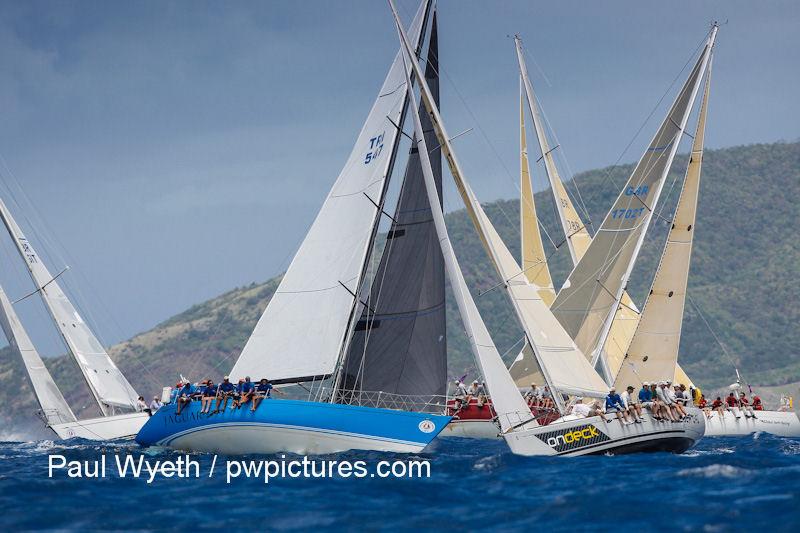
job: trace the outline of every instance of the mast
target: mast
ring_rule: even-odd
[[[21,230],[1,198],[0,201],[0,216],[28,270],[33,281],[69,351],[77,363],[92,394],[104,416],[112,416],[114,407],[135,410],[138,395],[110,357],[79,314],[59,285],[56,278],[52,276]]]
[[[700,81],[708,67],[718,27],[714,26],[709,37],[698,79],[692,87],[689,102],[682,116],[678,131],[672,143],[668,159],[657,186],[658,190],[653,201],[651,209],[655,209],[656,204],[663,188],[664,182],[680,143],[681,138],[685,131],[687,121],[692,108],[700,85]],[[602,331],[592,356],[592,364],[596,364],[601,355],[613,322],[614,316],[619,305],[628,282],[651,221],[653,216],[649,215],[645,219],[642,230],[639,234],[632,256],[629,261],[622,279],[623,281],[615,294],[615,302],[604,322]],[[609,383],[612,377],[609,373],[604,360],[603,365],[606,372],[606,379]]]
[[[372,255],[381,220],[384,214],[385,202],[398,152],[409,101],[406,97],[402,103],[402,110],[397,118],[395,135],[390,155],[384,171],[384,183],[376,211],[369,242],[357,283],[351,311],[345,336],[342,341],[337,359],[335,377],[330,402],[335,403],[337,396],[337,392],[341,385],[344,369],[344,360],[350,348],[357,323],[356,317],[360,316],[365,306],[362,303],[361,296],[364,289],[364,282]],[[422,17],[419,26],[415,52],[416,56],[419,57],[423,44],[427,26],[427,22],[430,12],[435,18],[436,10],[435,0],[422,0],[420,7],[422,11]],[[408,85],[404,90],[408,92],[412,86]],[[402,55],[402,49],[397,53]]]
[[[442,152],[447,161],[460,193],[477,232],[504,283],[520,322],[525,330],[527,339],[533,348],[545,379],[554,391],[591,396],[604,396],[605,384],[589,365],[584,356],[548,309],[537,292],[538,287],[531,284],[525,279],[519,266],[500,238],[465,180],[443,122],[422,74],[419,65],[412,61],[412,68],[420,86],[422,101],[431,118]],[[401,30],[401,37],[408,56],[413,56],[406,34]],[[563,402],[559,394],[553,394],[558,408],[563,410]],[[390,2],[395,20],[399,25],[399,18],[392,2]]]
[[[525,127],[524,91],[522,78],[520,84],[520,224],[521,246],[521,265],[527,279],[532,283],[540,287],[539,294],[549,307],[555,299],[555,293],[552,280],[542,242],[532,187]]]
[[[532,417],[529,407],[517,390],[492,340],[467,287],[448,236],[443,214],[439,207],[441,205],[433,172],[421,120],[413,101],[414,97],[413,91],[409,91],[408,96],[411,101],[410,111],[414,120],[415,132],[429,204],[447,272],[472,351],[492,393],[493,403],[503,432],[529,424],[534,426],[539,424]],[[408,60],[413,63],[415,59],[407,45],[407,41],[394,10],[393,0],[389,1],[394,13],[401,40],[406,46]],[[410,87],[410,74],[406,69],[407,82]]]
[[[622,365],[616,377],[615,383],[619,388],[641,380],[650,381],[677,378],[679,368],[677,364],[693,242],[700,185],[708,100],[710,91],[712,57],[709,62],[705,85],[688,165],[673,219],[649,293],[643,308],[640,321],[625,356],[626,365]]]
[[[523,51],[521,38],[516,34],[514,40],[522,83],[530,111],[547,176],[556,199],[556,208],[570,253],[573,265],[577,263],[591,242],[591,237],[571,201],[560,177],[553,155],[558,146],[551,148],[546,135],[542,117],[528,73]]]

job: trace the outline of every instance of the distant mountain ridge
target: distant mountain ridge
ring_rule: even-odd
[[[800,359],[796,356],[800,345],[800,290],[796,279],[800,262],[800,240],[794,224],[800,214],[800,142],[751,145],[706,151],[689,290],[690,299],[696,302],[746,379],[758,385],[781,385],[800,381]],[[140,393],[151,397],[165,385],[173,384],[180,372],[194,380],[208,376],[218,379],[233,363],[281,278],[277,277],[266,282],[238,288],[195,306],[110,349],[110,354]],[[447,214],[448,228],[467,281],[499,349],[510,361],[516,355],[522,333],[502,290],[495,288],[498,280],[463,209]],[[719,387],[735,379],[734,369],[691,303],[687,302],[681,348],[681,363],[700,386]],[[678,156],[672,169],[658,213],[662,216],[654,221],[628,289],[638,306],[642,305],[661,251],[686,164],[686,156]],[[0,352],[0,403],[6,407],[2,412],[3,428],[39,426],[33,415],[37,407],[20,362],[5,347]],[[624,165],[580,173],[576,179],[594,225],[598,225],[634,166]],[[77,411],[94,412],[90,396],[74,363],[66,356],[48,359],[47,364],[68,400]],[[454,301],[448,300],[449,366],[451,375],[476,374]],[[519,257],[519,200],[484,202],[485,209],[513,253]],[[564,238],[555,221],[549,190],[536,195],[538,214],[556,245]],[[568,274],[569,257],[565,246],[547,245],[555,284],[559,287]],[[540,179],[541,167],[532,170]],[[670,189],[673,178],[680,180]]]

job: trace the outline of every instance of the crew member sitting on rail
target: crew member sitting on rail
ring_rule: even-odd
[[[698,402],[698,406],[704,413],[706,417],[706,418],[710,418],[711,413],[711,409],[708,405],[708,403],[704,395],[702,393]]]
[[[224,413],[227,407],[228,399],[234,397],[236,388],[229,380],[229,376],[224,376],[222,383],[220,383],[217,390],[216,405],[212,414],[218,413],[220,410],[220,406],[222,403],[222,412]]]
[[[683,403],[684,399],[678,385],[671,387],[668,385],[667,389],[667,393],[675,408],[681,420],[687,417],[688,415]]]
[[[724,418],[725,409],[725,405],[720,396],[718,396],[712,403],[711,408],[719,414],[720,418]]]
[[[453,395],[455,402],[454,406],[456,411],[458,411],[468,406],[466,402],[468,395],[467,389],[460,379],[454,380],[455,390]]]
[[[736,398],[734,392],[730,392],[726,398],[726,402],[728,409],[735,415],[736,419],[740,419],[741,417],[739,413],[738,407],[738,403]]]
[[[218,391],[218,387],[214,384],[212,380],[208,379],[202,391],[201,405],[201,409],[200,413],[209,413],[212,405],[217,396]]]
[[[752,406],[754,410],[761,411],[763,410],[763,406],[761,398],[757,395],[754,395],[753,398],[752,402]]]
[[[667,382],[661,381],[657,390],[657,396],[660,403],[661,411],[666,418],[673,422],[677,421],[677,416],[676,409],[668,393]]]
[[[627,411],[636,423],[642,423],[642,409],[637,395],[634,394],[634,387],[629,385],[623,393],[622,392],[621,398],[625,406]]]
[[[271,394],[273,391],[281,395],[286,394],[279,389],[274,388],[270,381],[263,377],[255,387],[255,392],[252,401],[251,411],[254,412],[262,401],[266,398],[271,398]]]
[[[614,387],[611,387],[605,401],[605,407],[606,413],[615,413],[616,417],[621,423],[623,425],[628,425],[632,423],[627,418],[627,410],[619,394],[617,394]]]
[[[552,394],[549,388],[546,384],[542,392],[540,406],[547,409],[552,409],[554,406],[554,402]]]
[[[151,413],[154,413],[163,406],[163,405],[158,396],[154,396],[153,399],[149,405],[149,407],[151,411]]]
[[[525,392],[524,397],[527,402],[528,402],[529,406],[536,407],[540,406],[542,395],[542,391],[537,387],[536,383],[531,383],[530,388]]]
[[[744,414],[746,418],[756,418],[755,414],[752,407],[750,406],[748,401],[744,392],[740,392],[739,403]]]
[[[246,376],[244,380],[239,384],[239,398],[234,400],[234,407],[239,408],[245,404],[252,399],[254,392],[254,385],[251,381],[249,376]]]
[[[189,404],[192,400],[192,395],[195,391],[195,387],[188,381],[182,385],[178,392],[176,402],[176,415],[180,415],[184,405]]]
[[[652,408],[652,395],[649,386],[649,384],[646,380],[642,385],[642,387],[638,394],[639,401],[643,408]]]
[[[658,384],[654,382],[650,384],[651,410],[655,419],[660,421],[664,421],[668,419],[663,402],[660,401],[658,396]]]
[[[486,399],[485,386],[478,381],[479,380],[474,380],[468,390],[468,397],[467,399],[468,403],[471,398],[477,398],[477,405],[480,409],[485,405]]]
[[[576,416],[583,417],[590,417],[591,407],[583,402],[583,397],[576,397],[576,403],[573,405],[571,413]]]
[[[589,417],[598,416],[602,418],[603,420],[607,422],[604,411],[603,412],[602,406],[599,400],[593,401],[593,403],[589,411]]]

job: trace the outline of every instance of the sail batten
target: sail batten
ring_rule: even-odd
[[[647,381],[671,380],[682,373],[677,363],[694,235],[702,165],[706,120],[711,78],[711,68],[709,64],[689,161],[673,219],[651,287],[643,308],[640,320],[615,381],[618,386]]]
[[[428,201],[420,158],[414,137],[397,205],[387,237],[387,242],[375,273],[368,299],[355,329],[344,364],[342,388],[347,391],[360,390],[419,396],[445,395],[447,379],[447,353],[445,315],[444,266]],[[432,19],[425,74],[438,105],[438,31],[435,10]],[[438,192],[441,199],[441,152],[436,151],[429,155]],[[426,114],[422,119],[427,144],[432,145],[437,140]]]
[[[439,147],[447,162],[473,224],[503,283],[518,318],[535,353],[546,380],[554,387],[569,386],[585,390],[593,396],[604,396],[606,386],[602,379],[589,365],[588,361],[552,314],[538,293],[539,287],[527,282],[523,272],[489,220],[466,180],[462,171],[440,115],[429,89],[424,81],[419,65],[412,61],[415,76],[420,82],[421,99],[430,117],[439,142]],[[540,346],[556,345],[564,349],[554,353],[545,349],[539,349]],[[563,407],[560,396],[554,394],[557,405]]]
[[[3,201],[0,199],[0,216],[26,266],[31,277],[50,315],[66,344],[69,351],[77,363],[99,407],[105,416],[111,414],[114,407],[135,411],[138,395],[82,318],[25,236]]]
[[[592,355],[592,363],[598,362],[607,339],[631,272],[652,217],[652,211],[661,193],[665,179],[684,129],[708,61],[716,29],[715,29],[662,123],[592,241],[585,254],[575,267],[557,296],[552,308],[558,319],[583,352]]]
[[[388,173],[396,148],[397,129],[405,104],[407,89],[401,53],[398,51],[349,157],[273,296],[252,332],[230,374],[235,380],[249,375],[287,382],[309,376],[332,375],[341,356],[350,331],[351,319],[362,312],[354,295],[358,294],[377,222]],[[422,1],[409,30],[418,42],[422,37],[422,23],[430,2]]]

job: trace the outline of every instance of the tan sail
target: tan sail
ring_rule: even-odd
[[[532,187],[526,140],[524,104],[524,97],[521,93],[520,108],[520,186],[521,192],[520,203],[521,247],[522,267],[526,277],[529,281],[539,287],[539,294],[549,307],[555,299],[555,293],[544,249],[537,217]]]
[[[686,384],[688,378],[677,364],[686,293],[695,225],[704,143],[704,137],[711,72],[709,67],[688,167],[672,224],[649,295],[644,305],[639,323],[615,382],[619,386],[650,381],[673,379]]]

